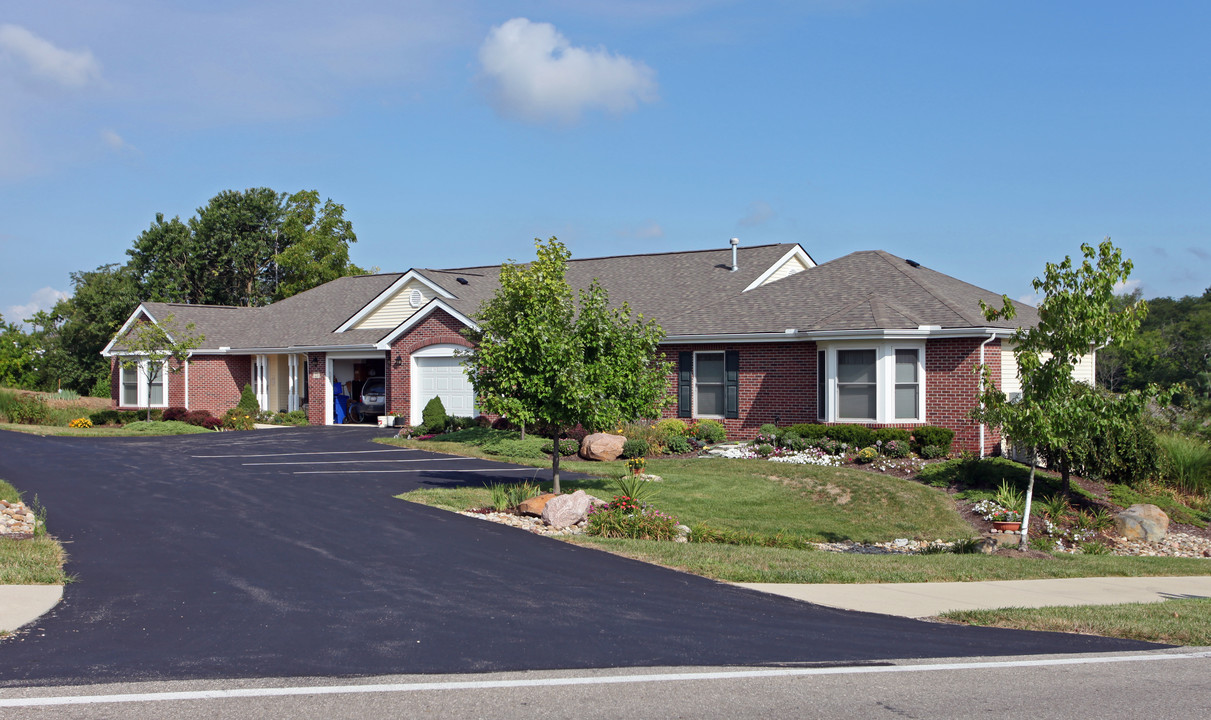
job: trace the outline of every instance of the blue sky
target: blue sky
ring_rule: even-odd
[[[283,192],[312,188],[344,205],[357,233],[354,262],[388,271],[530,259],[534,237],[559,236],[577,257],[723,247],[733,235],[746,245],[797,241],[820,263],[860,249],[883,249],[1014,298],[1027,298],[1044,265],[1109,236],[1136,262],[1132,281],[1149,297],[1200,294],[1211,284],[1211,55],[1206,44],[1211,2],[893,0],[728,2],[723,0],[589,0],[573,3],[452,0],[377,2],[69,2],[16,0],[0,9],[0,314],[15,322],[71,290],[68,273],[126,259],[125,251],[158,212],[186,218],[220,190],[267,186]]]

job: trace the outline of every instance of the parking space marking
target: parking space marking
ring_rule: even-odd
[[[191,455],[190,458],[205,458],[209,459],[218,458],[245,458],[268,457],[300,456],[311,455],[334,455],[357,454],[386,453],[409,452],[418,452],[413,448],[400,448],[396,449],[373,450],[353,451],[325,451],[281,453],[249,454],[207,455]]]
[[[401,460],[389,459],[359,460],[355,459],[347,460],[325,460],[303,461],[261,462],[255,462],[241,463],[241,466],[274,466],[307,465],[346,464],[396,463],[439,462],[460,461],[466,459],[461,457],[438,457],[436,458],[402,459]]]
[[[291,474],[358,474],[381,473],[411,473],[432,472],[451,473],[455,472],[464,473],[507,472],[539,472],[545,468],[504,468],[486,467],[475,469],[395,469],[371,470],[321,470],[295,471]]]

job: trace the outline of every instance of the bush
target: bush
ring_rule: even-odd
[[[711,444],[719,443],[726,440],[726,429],[723,423],[716,420],[707,419],[697,422],[694,426],[694,436],[706,443]]]
[[[590,507],[586,533],[594,536],[648,540],[674,540],[678,535],[678,519],[653,508],[641,506],[638,502],[628,497],[617,496],[608,505]]]
[[[916,427],[912,432],[912,450],[923,456],[922,449],[928,446],[936,446],[942,449],[944,455],[949,452],[955,434],[953,430],[941,427],[924,425]]]
[[[447,429],[452,432],[477,427],[477,419],[469,416],[450,416]]]
[[[818,440],[826,436],[831,426],[818,423],[801,423],[792,425],[787,428],[787,432],[792,432],[809,441]]]
[[[427,403],[422,411],[422,424],[431,432],[441,432],[445,429],[448,417],[443,404],[439,396],[436,396]]]
[[[1197,439],[1175,435],[1162,435],[1157,438],[1166,458],[1164,477],[1168,484],[1172,484],[1186,492],[1194,494],[1211,494],[1211,447]]]
[[[775,437],[776,441],[775,444],[782,447],[787,447],[794,441],[803,439],[798,434],[788,429],[783,429],[778,431]]]
[[[524,440],[518,439],[503,439],[483,446],[484,452],[495,455],[511,457],[537,459],[545,459],[549,456],[543,449],[544,439],[538,437],[530,436]]]
[[[165,421],[187,421],[186,418],[190,411],[183,407],[173,406],[163,410],[162,415],[162,419]]]
[[[829,426],[828,437],[855,447],[862,447],[873,446],[876,441],[875,431],[860,425],[847,424]]]
[[[890,458],[906,458],[910,453],[910,446],[907,440],[902,441],[893,439],[885,442],[881,448],[884,455]]]
[[[561,456],[567,456],[574,455],[579,451],[580,445],[578,441],[570,439],[561,439],[559,442],[560,452]],[[543,444],[542,449],[545,454],[553,454],[554,448],[554,443],[551,439]]]
[[[680,435],[670,435],[666,441],[665,446],[668,453],[677,455],[689,453],[693,450],[689,440],[685,437]]]
[[[767,457],[774,452],[774,448],[771,444],[765,443],[757,446],[755,450],[757,454],[763,457]]]
[[[16,393],[4,392],[0,394],[0,410],[12,423],[36,425],[44,424],[51,414],[50,408],[40,397],[33,395],[25,395]]]
[[[570,440],[574,440],[578,443],[578,447],[589,434],[591,434],[583,425],[578,423],[578,424],[564,432],[562,436]]]
[[[761,435],[771,437],[775,437],[780,433],[776,425],[771,423],[760,425],[758,432]]]
[[[918,454],[924,459],[939,459],[945,457],[949,453],[939,445],[928,445],[921,448]]]
[[[91,420],[86,417],[81,417],[72,420],[69,424],[69,427],[79,429],[87,429],[93,427]]]
[[[655,425],[657,432],[668,438],[679,436],[686,436],[688,431],[688,427],[684,420],[674,418],[668,418],[658,421]]]
[[[254,417],[260,410],[257,398],[249,383],[245,384],[242,389],[240,398],[235,409],[243,411],[244,414]]]
[[[513,423],[506,418],[500,417],[491,423],[491,428],[498,430],[515,430],[518,428]]]
[[[112,396],[111,377],[107,374],[98,378],[89,391],[89,395],[94,398],[109,398]]]
[[[862,464],[872,462],[879,457],[878,450],[873,446],[868,446],[861,449],[855,456],[855,461]]]
[[[802,452],[810,448],[812,445],[810,441],[795,435],[791,434],[782,437],[783,446],[788,449],[794,452]]]
[[[622,457],[627,458],[638,458],[647,456],[651,451],[651,447],[647,440],[639,438],[633,438],[625,441],[622,452]]]
[[[475,426],[482,428],[489,428],[493,426],[492,420],[485,414],[479,414],[475,419]]]
[[[909,431],[897,428],[882,428],[874,431],[876,442],[881,442],[885,444],[893,441],[903,443],[907,448],[911,441],[911,435]]]
[[[256,412],[249,413],[237,407],[227,411],[222,418],[221,425],[224,429],[231,430],[252,430],[256,421]]]
[[[830,455],[835,456],[843,454],[848,447],[846,444],[828,437],[823,437],[810,443],[811,447],[814,447],[824,453]]]

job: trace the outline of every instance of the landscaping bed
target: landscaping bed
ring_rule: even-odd
[[[62,569],[67,557],[61,545],[45,532],[45,519],[36,502],[24,503],[19,492],[7,482],[0,480],[0,507],[15,510],[21,508],[21,522],[0,526],[0,584],[63,584],[69,580]],[[26,522],[25,507],[31,508],[35,522]]]

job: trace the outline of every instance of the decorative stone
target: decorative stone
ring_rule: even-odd
[[[617,459],[622,453],[626,439],[624,436],[605,433],[595,433],[587,436],[582,442],[579,453],[580,457],[586,460],[601,461],[612,461]]]
[[[532,516],[541,517],[545,506],[552,499],[559,496],[554,493],[545,493],[538,496],[534,497],[522,502],[518,507],[518,511],[523,514]]]
[[[1159,507],[1149,504],[1136,504],[1117,514],[1115,518],[1115,526],[1118,533],[1125,539],[1153,543],[1163,541],[1168,533],[1169,517]]]
[[[560,495],[551,499],[546,503],[542,513],[542,519],[548,524],[556,528],[565,528],[578,523],[584,520],[593,499],[581,489],[575,492],[567,495]]]
[[[979,552],[983,554],[994,554],[1001,544],[998,538],[990,537],[984,537],[979,541],[978,548]]]
[[[678,535],[674,539],[675,542],[682,543],[688,542],[691,531],[689,527],[683,524],[678,524],[675,529]]]

